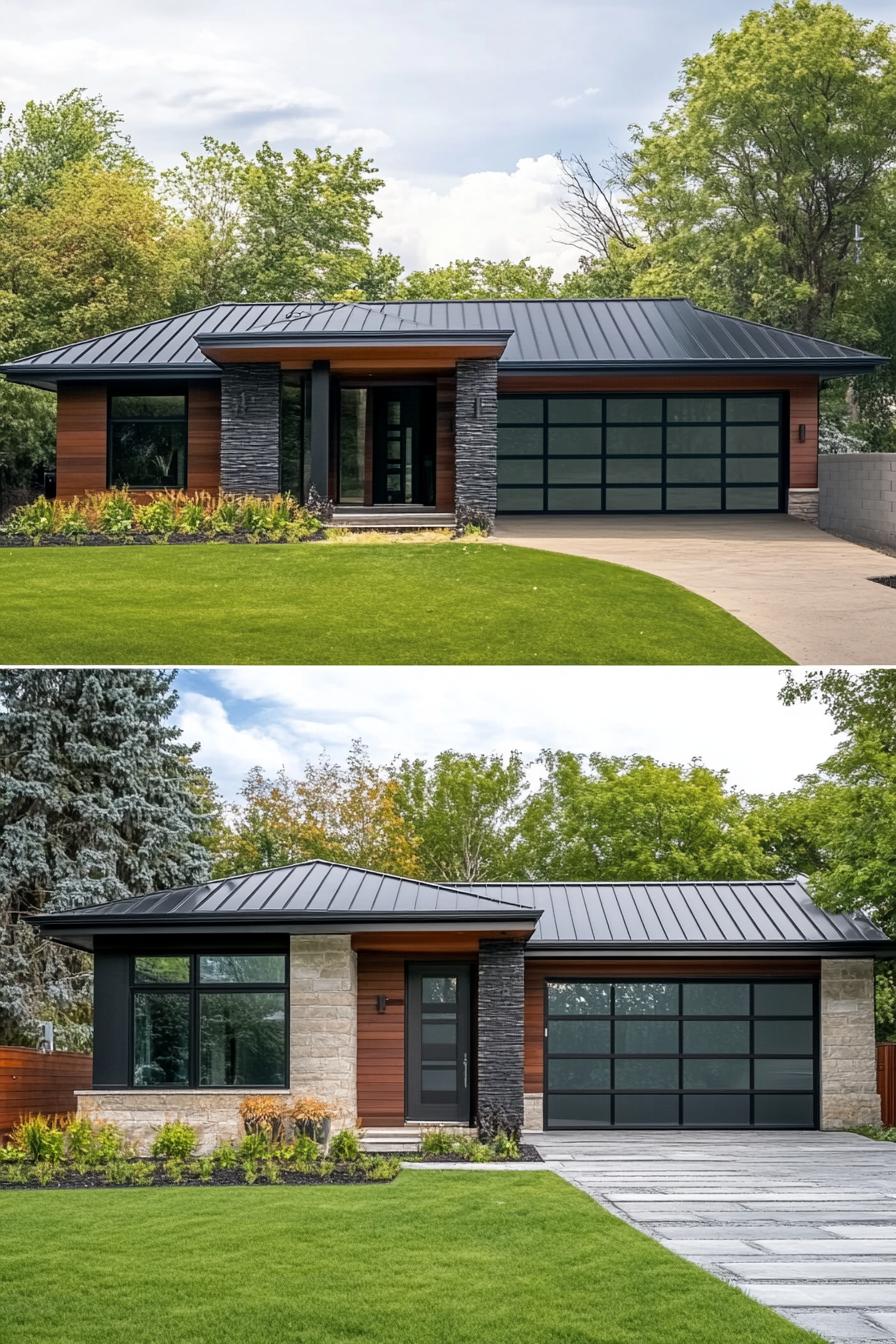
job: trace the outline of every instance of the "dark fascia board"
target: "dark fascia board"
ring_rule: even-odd
[[[251,348],[294,343],[298,345],[357,344],[368,346],[383,344],[412,347],[431,345],[479,345],[492,341],[506,343],[514,333],[512,329],[493,329],[453,331],[425,327],[418,334],[405,331],[353,331],[349,330],[327,331],[268,331],[244,334],[234,333],[199,332],[192,337],[198,346]]]
[[[610,361],[553,362],[549,361],[499,362],[500,376],[510,375],[555,374],[560,375],[604,373],[629,374],[658,373],[719,373],[760,372],[779,373],[796,372],[824,374],[830,377],[870,371],[891,362],[886,356],[870,356],[860,359],[815,358],[769,359],[721,359]]]
[[[870,957],[880,959],[896,959],[896,941],[882,939],[877,940],[765,942],[620,942],[538,943],[527,948],[526,956],[530,958],[623,958],[627,956],[682,957],[764,955],[771,957]]]
[[[45,365],[30,366],[26,369],[13,365],[0,365],[0,372],[9,382],[56,392],[60,383],[104,383],[145,381],[178,382],[198,380],[221,380],[222,369],[215,365],[170,365],[90,366],[89,370]]]

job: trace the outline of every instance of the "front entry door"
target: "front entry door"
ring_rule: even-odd
[[[406,1112],[408,1120],[450,1122],[468,1125],[470,1117],[470,965],[456,963],[416,963],[407,965],[406,1075],[407,1083]]]
[[[435,501],[435,426],[433,388],[421,386],[378,387],[373,394],[373,504],[406,504],[432,505]]]

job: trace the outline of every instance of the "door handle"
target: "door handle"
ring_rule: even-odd
[[[468,1056],[466,1051],[463,1056],[463,1069],[464,1087],[467,1088],[468,1084]]]

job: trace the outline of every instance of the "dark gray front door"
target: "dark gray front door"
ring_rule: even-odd
[[[428,506],[435,503],[435,459],[434,394],[432,388],[421,386],[375,388],[373,423],[373,503],[396,505],[418,504]]]
[[[407,1083],[406,1112],[408,1120],[441,1121],[468,1124],[470,1116],[470,966],[462,963],[412,963],[407,969],[406,1075]]]

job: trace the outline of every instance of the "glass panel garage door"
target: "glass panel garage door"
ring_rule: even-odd
[[[817,1066],[815,987],[812,981],[639,981],[551,980],[546,983],[545,1127],[564,1129],[619,1127],[686,1128],[814,1128],[817,1124],[816,1082]]]
[[[779,511],[782,507],[781,444],[782,397],[777,394],[631,396],[578,394],[563,396],[501,396],[498,400],[498,512],[628,512]]]

